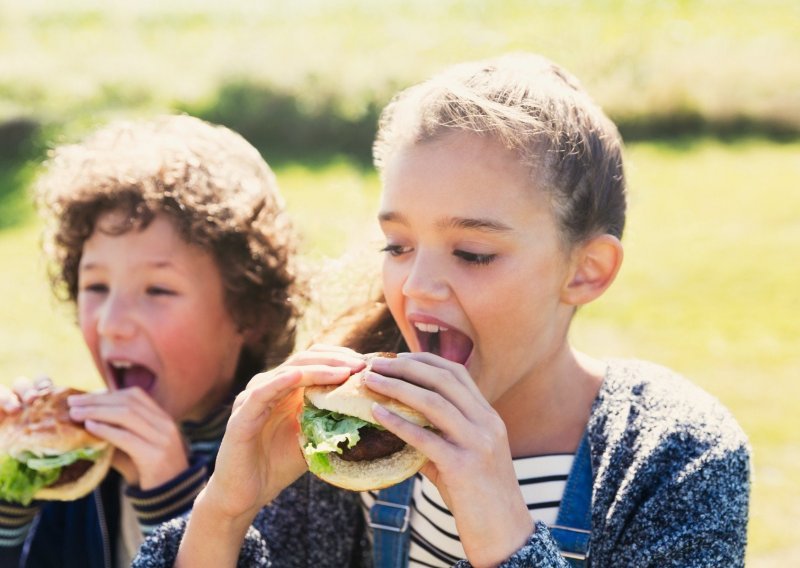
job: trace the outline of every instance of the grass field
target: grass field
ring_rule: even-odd
[[[574,342],[593,354],[649,358],[685,372],[730,407],[748,433],[755,451],[748,566],[775,566],[797,557],[800,532],[795,517],[800,507],[800,447],[796,436],[800,423],[795,407],[800,396],[798,347],[800,302],[800,192],[800,143],[780,145],[756,140],[729,144],[707,141],[635,144],[628,148],[628,165],[631,182],[629,226],[625,238],[626,260],[618,281],[606,297],[581,312],[574,325]],[[60,381],[91,387],[98,383],[71,319],[70,310],[50,299],[37,249],[38,227],[34,216],[0,232],[0,264],[6,268],[0,284],[0,376],[5,383],[16,375],[46,373]],[[371,215],[377,200],[378,182],[374,174],[344,159],[313,165],[283,164],[276,169],[290,209],[303,236],[306,264],[312,267],[352,249],[369,255],[376,250]]]
[[[20,151],[1,128],[12,119],[27,118],[44,125],[47,144],[71,138],[112,117],[184,110],[234,126],[274,157],[281,185],[303,238],[304,264],[319,277],[318,287],[325,298],[342,292],[338,275],[352,259],[371,259],[378,248],[371,217],[378,197],[378,177],[360,161],[372,135],[374,113],[393,92],[452,62],[515,50],[537,51],[569,67],[631,139],[664,138],[664,142],[635,142],[627,147],[631,190],[625,264],[616,284],[604,298],[580,312],[573,329],[574,342],[593,354],[650,358],[686,373],[732,408],[755,447],[748,567],[795,565],[800,557],[800,529],[795,519],[800,508],[800,416],[794,407],[800,400],[800,141],[800,3],[796,0],[561,0],[383,0],[271,0],[267,2],[194,0],[111,2],[103,0],[0,0],[0,267],[0,383],[19,375],[49,374],[58,381],[88,387],[99,384],[73,322],[72,310],[50,298],[38,249],[38,226],[23,188],[35,173],[37,151]],[[310,160],[307,148],[324,135],[330,137],[318,150]],[[313,311],[309,330],[331,309]],[[330,148],[350,154],[351,158],[330,157]],[[694,133],[696,138],[670,138],[675,132]],[[772,140],[746,137],[750,133],[768,134]],[[728,142],[702,137],[710,132]],[[277,96],[283,106],[269,108]]]

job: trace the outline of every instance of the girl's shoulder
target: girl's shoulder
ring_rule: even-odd
[[[595,434],[604,433],[606,437],[635,435],[640,441],[662,441],[667,437],[701,445],[720,444],[731,449],[747,447],[747,438],[733,415],[718,399],[678,373],[666,367],[647,361],[627,359],[612,359],[607,361],[607,370],[602,386],[593,406],[589,427]]]

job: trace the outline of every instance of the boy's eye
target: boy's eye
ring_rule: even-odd
[[[386,252],[391,256],[396,257],[409,252],[413,249],[407,246],[399,245],[394,245],[390,244],[380,249],[380,252]]]
[[[452,254],[461,260],[469,264],[482,265],[487,265],[496,259],[497,255],[495,254],[484,254],[476,253],[460,250],[455,250]]]
[[[108,292],[108,285],[101,283],[94,283],[90,284],[87,284],[81,287],[81,291],[85,292],[96,293],[104,293]]]

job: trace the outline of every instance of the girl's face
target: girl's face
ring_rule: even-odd
[[[515,154],[490,138],[462,132],[428,142],[404,146],[391,158],[384,172],[384,188],[379,215],[386,242],[383,276],[384,291],[388,305],[412,351],[429,351],[465,364],[487,400],[493,403],[519,383],[543,371],[566,346],[566,333],[573,308],[562,301],[561,293],[570,276],[569,255],[560,243],[556,223],[545,193],[537,188]]]
[[[85,243],[79,269],[78,317],[81,331],[98,370],[111,390],[139,386],[176,420],[201,419],[225,398],[231,386],[243,338],[225,306],[222,279],[213,258],[203,250],[184,241],[168,218],[160,213],[145,230],[131,230],[116,236],[103,231],[104,225],[114,220],[114,212],[100,217],[95,231]]]

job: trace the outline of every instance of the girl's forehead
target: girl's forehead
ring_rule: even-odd
[[[386,165],[381,203],[381,215],[410,209],[417,205],[430,214],[444,215],[449,212],[457,216],[469,211],[470,216],[528,214],[532,210],[551,209],[546,193],[538,187],[532,175],[530,167],[521,160],[518,153],[505,147],[493,138],[466,132],[456,132],[437,139],[403,146],[394,153]]]

